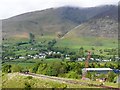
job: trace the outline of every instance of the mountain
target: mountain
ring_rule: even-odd
[[[73,38],[73,36],[77,38],[82,37],[101,37],[114,38],[118,38],[118,7],[114,6],[110,6],[110,9],[97,15],[86,22],[79,25],[72,29],[66,34],[65,34],[63,38],[70,38],[72,36]]]
[[[6,19],[2,20],[2,29],[3,37],[11,37],[19,35],[25,35],[25,37],[28,33],[32,32],[36,35],[56,35],[57,33],[61,33],[63,36],[66,35],[71,32],[74,32],[73,29],[78,26],[80,25],[80,29],[76,28],[79,30],[75,30],[77,34],[78,31],[79,33],[79,35],[85,33],[87,32],[87,34],[92,30],[89,28],[96,28],[95,30],[98,30],[97,27],[99,27],[101,26],[96,26],[96,20],[98,23],[97,19],[101,20],[101,18],[104,18],[103,21],[107,20],[107,19],[103,17],[110,17],[109,20],[115,24],[115,26],[115,27],[107,26],[105,26],[106,30],[105,32],[108,32],[109,30],[110,27],[113,31],[113,32],[117,32],[115,31],[114,31],[116,29],[116,18],[117,18],[116,13],[115,14],[114,11],[116,12],[117,9],[117,6],[110,5],[106,5],[106,6],[93,7],[89,8],[85,8],[69,7],[68,6],[66,7],[52,8],[44,10],[31,12],[26,13],[16,16]],[[102,28],[99,28],[99,31],[99,32],[94,31],[97,33],[102,34],[104,33],[99,33]],[[103,23],[102,21],[97,24],[102,23]],[[85,28],[83,29],[81,30],[81,28]],[[112,35],[109,37],[113,37]],[[104,24],[107,25],[107,23]],[[112,28],[115,28],[114,30]],[[112,33],[111,30],[110,33]],[[82,33],[80,32],[82,31]],[[100,36],[99,34],[98,36]],[[115,20],[115,23],[114,22]],[[89,27],[86,27],[87,26]]]

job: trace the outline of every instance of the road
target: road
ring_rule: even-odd
[[[86,82],[82,82],[74,80],[63,78],[51,76],[44,75],[31,73],[20,73],[21,75],[28,76],[37,77],[45,79],[49,79],[55,81],[62,82],[63,83],[76,84],[84,85],[88,86],[92,86],[96,87],[105,88],[112,90],[120,90],[120,88],[116,88],[108,86],[106,86],[98,84],[91,84]]]

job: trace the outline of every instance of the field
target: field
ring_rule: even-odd
[[[73,38],[64,38],[61,40],[59,40],[56,46],[67,47],[71,48],[72,49],[78,50],[80,47],[84,47],[86,49],[91,49],[92,47],[98,49],[113,48],[117,48],[118,47],[118,43],[117,40],[113,39],[102,38],[90,37],[85,37],[87,38],[83,37],[77,38],[71,37]]]
[[[94,51],[94,53],[99,54],[101,54],[97,52],[100,50],[109,49],[117,49],[118,47],[118,40],[113,38],[104,38],[88,37],[83,37],[75,38],[77,37],[67,38],[57,38],[54,36],[45,36],[39,37],[41,36],[36,36],[36,43],[37,41],[39,45],[41,42],[45,42],[44,45],[48,45],[46,44],[51,40],[56,39],[57,43],[53,46],[56,47],[64,48],[68,48],[72,51],[76,51],[74,52],[78,51],[82,46],[84,49],[84,50],[88,50],[93,51],[92,48],[96,49]],[[6,41],[2,42],[6,44],[14,45],[14,43],[19,42],[26,42],[30,39],[26,38],[21,38],[17,37],[15,38],[11,38]],[[21,53],[26,54],[24,53],[25,51],[26,50],[21,50],[23,51],[19,51],[15,53],[17,54]],[[24,47],[29,47],[29,45],[24,45]],[[103,55],[106,55],[106,53],[103,53]],[[30,52],[29,50],[29,53],[31,53],[34,51]]]
[[[5,64],[16,65],[18,65],[25,68],[26,67],[27,68],[32,67],[37,63],[41,62],[41,60],[42,59],[33,59],[35,60],[31,59],[26,61],[27,60],[22,60],[18,59],[20,60],[16,60],[5,62]],[[54,58],[50,59],[46,59],[42,61],[43,62],[47,63],[56,62],[62,62],[62,60],[61,59],[57,59]]]

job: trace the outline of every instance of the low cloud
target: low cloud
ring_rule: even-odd
[[[53,7],[58,7],[67,5],[71,6],[82,7],[92,7],[100,5],[109,4],[117,4],[119,0],[1,0],[0,3],[0,19],[3,19],[8,18],[12,16],[14,16],[22,13],[38,10],[40,10]]]

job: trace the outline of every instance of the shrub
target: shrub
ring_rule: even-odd
[[[12,72],[18,72],[22,71],[22,68],[20,66],[16,65],[12,65],[12,69],[11,67]]]
[[[71,71],[65,75],[67,76],[65,77],[77,79],[80,78],[80,75],[73,71]]]
[[[25,84],[24,89],[25,90],[31,90],[31,85],[27,82],[25,82],[24,86]]]
[[[27,76],[27,79],[32,79],[34,77],[30,76]]]
[[[50,76],[57,76],[57,72],[54,68],[50,68],[48,69],[46,74]]]
[[[54,88],[60,88],[64,89],[67,88],[67,85],[63,83],[62,84],[56,83],[52,83],[51,81],[50,86],[52,86]]]
[[[116,77],[115,73],[110,71],[111,72],[108,72],[107,76],[108,74],[108,80],[109,82],[113,82],[114,80],[115,75]]]
[[[3,65],[2,70],[2,72],[9,73],[11,72],[11,65]]]

